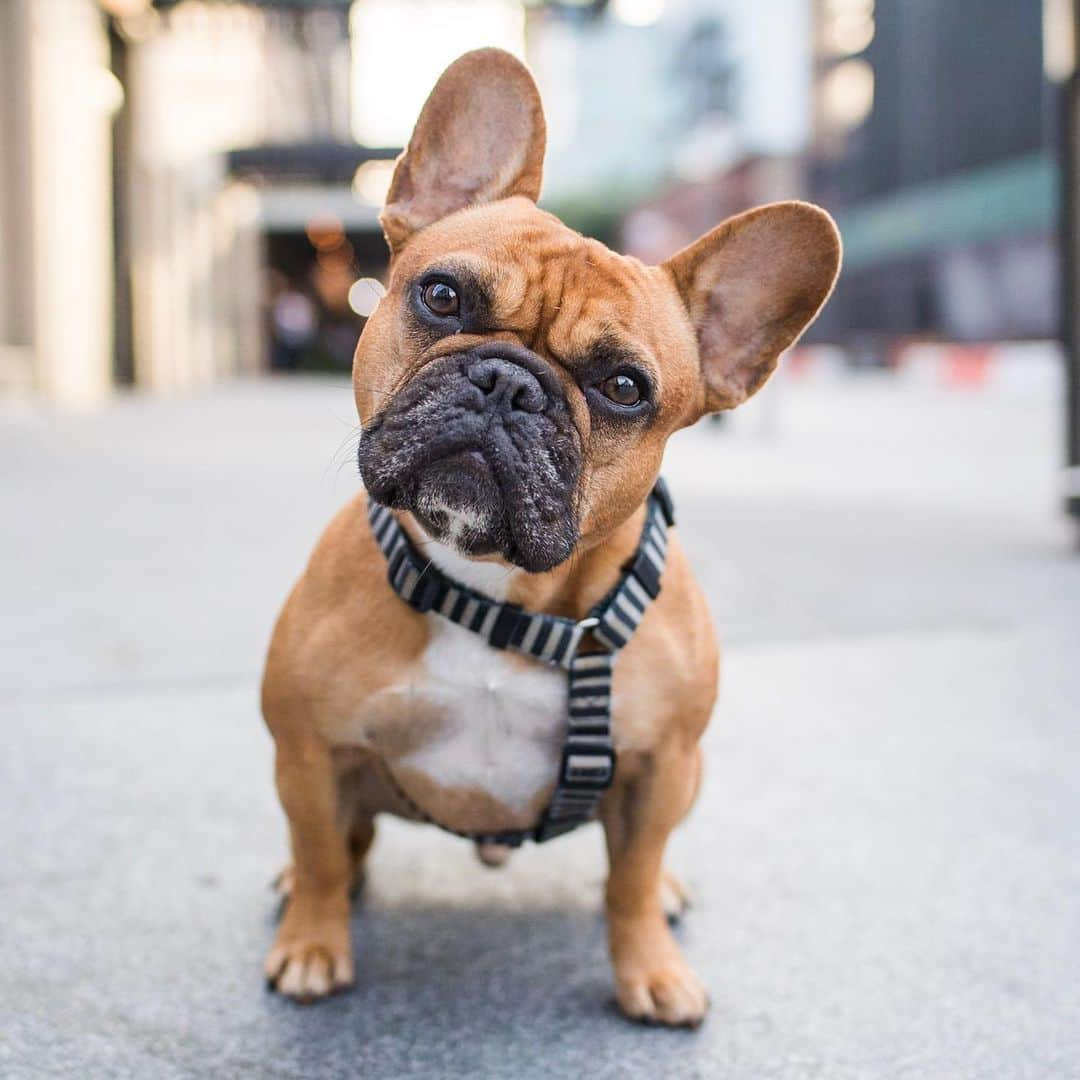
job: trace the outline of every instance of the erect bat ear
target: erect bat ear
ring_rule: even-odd
[[[764,384],[775,369],[781,353],[793,344],[816,316],[832,291],[841,263],[841,239],[832,218],[821,208],[803,202],[791,201],[767,205],[728,219],[662,264],[676,284],[696,333],[705,390],[705,412],[734,408],[749,398]]]
[[[396,253],[416,231],[464,207],[519,195],[535,200],[539,197],[547,131],[538,90],[528,69],[512,55],[499,49],[487,48],[466,53],[447,68],[428,97],[405,152],[399,157],[380,221],[392,252]]]

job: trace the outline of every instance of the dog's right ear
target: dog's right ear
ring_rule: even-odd
[[[539,196],[547,131],[538,90],[528,69],[510,53],[489,47],[464,54],[445,70],[426,101],[408,145],[398,161],[380,220],[391,251],[396,254],[416,231],[464,207],[519,195],[535,201]]]

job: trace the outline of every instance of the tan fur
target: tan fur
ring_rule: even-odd
[[[711,409],[735,406],[755,391],[826,299],[839,265],[839,239],[827,214],[799,202],[766,207],[726,223],[661,267],[647,267],[580,236],[535,206],[543,153],[543,117],[531,78],[517,61],[492,49],[459,59],[436,86],[396,173],[383,220],[393,255],[388,293],[364,330],[354,364],[354,394],[362,423],[431,360],[488,340],[520,342],[546,360],[563,383],[584,452],[580,485],[581,539],[571,558],[546,574],[530,574],[508,566],[510,599],[532,610],[580,619],[612,587],[641,534],[644,501],[657,475],[667,437]],[[264,715],[276,742],[278,791],[289,822],[293,853],[289,903],[265,969],[280,991],[302,999],[317,997],[352,980],[347,894],[379,812],[415,816],[388,780],[388,768],[439,733],[447,719],[413,692],[426,678],[422,663],[430,625],[392,592],[359,495],[331,522],[279,619],[269,652],[263,690]],[[714,705],[719,663],[712,622],[675,532],[660,594],[615,666],[614,738],[620,756],[616,777],[600,808],[610,860],[606,905],[618,1003],[629,1016],[671,1024],[697,1024],[706,1012],[705,993],[671,936],[664,912],[684,896],[662,866],[666,840],[693,800],[701,776],[698,743]],[[430,267],[465,263],[482,275],[495,297],[491,328],[481,336],[456,334],[422,350],[411,340],[403,313],[409,285]],[[575,375],[575,361],[605,336],[632,345],[657,388],[658,411],[650,424],[621,429],[595,425]],[[429,776],[397,767],[395,781],[435,819],[467,830],[507,829],[533,824],[548,795],[516,813],[479,790],[443,788]],[[513,659],[523,672],[534,660]]]

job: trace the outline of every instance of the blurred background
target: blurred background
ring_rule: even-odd
[[[1069,125],[1076,15],[1074,0],[980,0],[977,8],[934,0],[448,0],[6,0],[0,11],[0,251],[0,394],[32,394],[62,405],[91,406],[126,386],[166,393],[203,387],[239,373],[347,370],[361,320],[348,296],[353,281],[384,274],[386,256],[376,219],[392,166],[429,87],[454,55],[482,44],[499,44],[530,61],[545,93],[551,136],[545,203],[579,229],[652,262],[661,259],[730,213],[776,198],[813,198],[837,214],[846,242],[846,268],[837,294],[807,340],[801,362],[917,371],[955,383],[1055,381],[1069,416],[1068,457],[1080,461],[1075,364],[1067,387],[1056,342],[1070,343],[1076,224],[1070,197],[1076,124]]]
[[[1074,549],[1080,504],[1080,80],[1076,74],[1077,0],[0,0],[0,724],[7,748],[0,756],[0,1072],[7,1076],[390,1076],[1075,1077],[1080,1053],[1080,730],[1080,564]],[[437,74],[462,51],[495,44],[525,57],[538,77],[550,126],[544,204],[579,229],[650,262],[662,259],[733,212],[776,198],[812,198],[835,213],[847,253],[836,296],[764,392],[742,410],[673,438],[665,462],[684,540],[727,649],[722,703],[707,736],[704,792],[671,855],[698,898],[682,940],[711,991],[714,1015],[699,1035],[668,1038],[624,1025],[612,1012],[598,894],[605,864],[598,829],[518,854],[501,876],[480,869],[459,840],[397,822],[381,823],[358,933],[361,981],[354,993],[306,1013],[259,992],[275,903],[265,887],[286,852],[255,690],[272,621],[324,523],[358,488],[349,365],[371,291],[358,282],[387,273],[377,215],[396,157]]]
[[[950,380],[1059,378],[1060,358],[1052,344],[1012,349],[1004,343],[1068,339],[1063,313],[1067,276],[1067,91],[1074,69],[1073,0],[981,0],[976,8],[940,0],[456,0],[180,0],[7,0],[0,9],[0,251],[0,393],[32,393],[61,404],[92,405],[124,386],[163,392],[198,388],[239,373],[347,369],[362,320],[350,307],[349,288],[358,277],[383,275],[386,255],[375,218],[397,153],[431,84],[452,57],[480,44],[497,44],[528,59],[542,85],[552,134],[544,202],[578,228],[651,262],[661,259],[730,213],[774,198],[813,198],[837,214],[847,244],[841,288],[806,342],[829,345],[828,362],[869,367],[938,366]]]

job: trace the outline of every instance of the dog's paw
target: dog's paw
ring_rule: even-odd
[[[265,971],[268,987],[299,1002],[311,1002],[352,985],[354,981],[353,962],[350,949],[333,948],[319,943],[294,942],[274,946],[267,957]]]
[[[668,922],[672,924],[677,923],[692,905],[692,898],[690,892],[677,877],[668,870],[664,870],[662,875],[660,889],[660,900],[662,909]]]
[[[276,940],[267,957],[264,968],[268,987],[297,1001],[310,1002],[352,985],[354,978],[353,956],[347,918],[306,919],[303,911],[290,904],[279,929]]]
[[[655,1023],[676,1027],[697,1027],[702,1021],[708,1008],[708,999],[703,985],[696,975],[683,960],[676,964],[663,967],[647,972],[616,979],[616,995],[619,1006],[629,1018],[646,1023]]]
[[[702,1021],[708,1008],[708,999],[704,986],[682,956],[666,924],[655,919],[613,926],[612,944],[617,1002],[626,1016],[637,1021],[677,1027],[697,1027]]]

